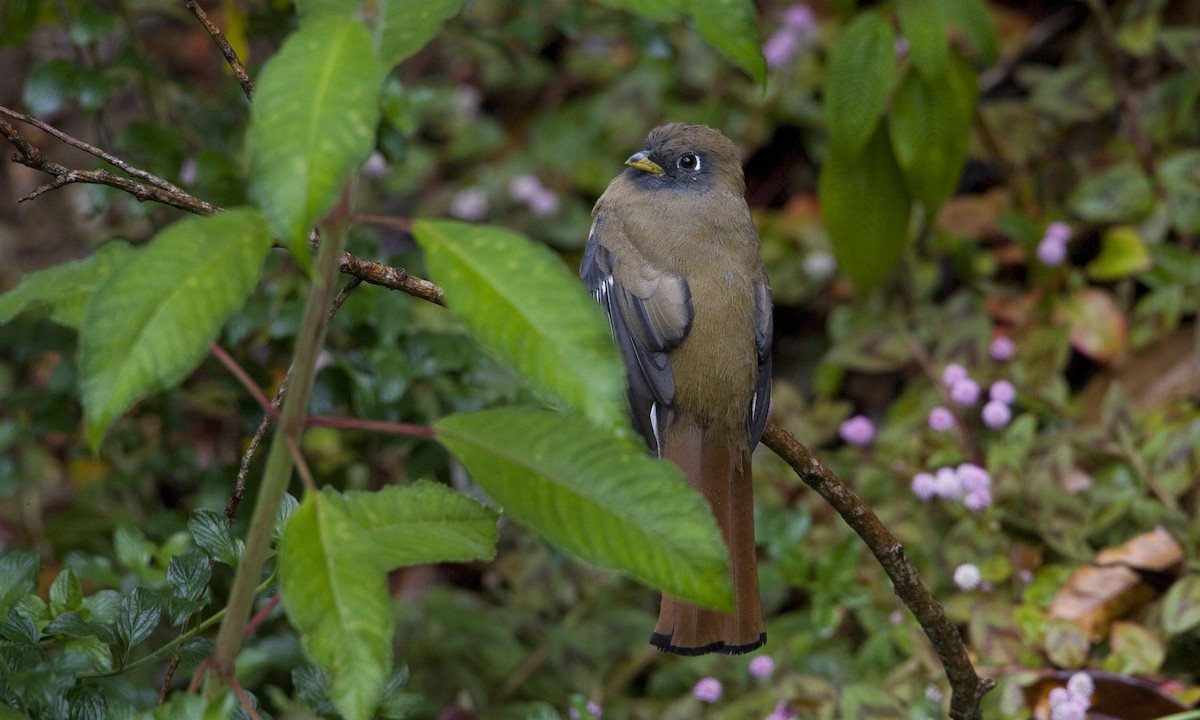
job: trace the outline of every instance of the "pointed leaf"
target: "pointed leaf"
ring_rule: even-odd
[[[392,664],[391,642],[394,620],[388,601],[385,570],[381,567],[371,538],[346,514],[344,500],[331,490],[318,494],[307,494],[285,525],[280,541],[279,571],[282,600],[290,620],[301,634],[304,653],[330,677],[329,696],[341,714],[350,720],[365,720],[374,716],[374,710],[381,698]]]
[[[89,442],[95,450],[109,425],[141,396],[176,384],[199,364],[227,318],[242,305],[257,281],[260,266],[272,240],[260,214],[249,210],[232,210],[217,215],[183,220],[165,229],[147,246],[137,251],[97,290],[81,328],[79,346],[82,399]]]
[[[983,65],[990,66],[995,63],[998,56],[998,33],[985,0],[938,0],[945,18],[963,34]]]
[[[757,21],[755,7],[751,0],[690,0],[679,4],[692,18],[698,31],[708,44],[736,66],[745,71],[760,85],[765,83],[767,70],[757,31]]]
[[[496,524],[498,516],[495,511],[441,484],[421,481],[405,486],[388,486],[376,492],[346,492],[345,507],[348,518],[371,537],[378,561],[385,571],[411,565],[480,560],[489,560],[494,557],[498,535]]]
[[[77,329],[84,319],[88,304],[96,291],[133,251],[133,247],[124,241],[114,241],[103,245],[87,258],[65,263],[23,276],[18,284],[0,298],[0,324],[7,323],[18,314],[30,308],[44,306],[50,308],[50,317],[54,322]]]
[[[414,221],[413,233],[425,252],[431,277],[445,289],[449,308],[464,321],[476,339],[541,392],[577,410],[602,427],[626,427],[625,377],[605,318],[583,286],[549,249],[513,232],[498,228],[447,221]]]
[[[426,0],[422,2],[412,2],[405,0],[386,0],[382,4],[383,10],[380,14],[375,32],[378,54],[384,66],[389,68],[413,55],[438,34],[444,22],[458,13],[465,0]]]
[[[872,136],[882,116],[889,91],[893,84],[896,64],[894,31],[887,20],[877,13],[868,11],[856,16],[837,39],[830,53],[824,110],[826,123],[834,148],[843,153],[853,154],[861,150]]]
[[[124,645],[126,657],[129,650],[148,638],[160,621],[160,604],[158,595],[146,588],[138,587],[122,600],[116,626],[118,635]]]
[[[219,512],[205,508],[194,511],[188,519],[188,528],[197,545],[212,558],[232,567],[236,566],[244,548],[241,538],[235,536],[229,526],[229,520]]]
[[[1152,263],[1149,253],[1136,228],[1126,225],[1119,225],[1107,229],[1103,235],[1100,252],[1086,267],[1088,278],[1102,282],[1111,281],[1139,273],[1150,267]]]
[[[599,567],[625,572],[649,585],[701,605],[729,610],[732,602],[725,547],[708,504],[670,463],[648,457],[643,446],[627,438],[619,438],[600,432],[579,417],[530,408],[513,408],[446,417],[436,424],[437,437],[462,461],[474,478],[506,512],[529,525],[558,546]]]
[[[835,255],[842,270],[860,293],[869,293],[890,274],[906,245],[912,200],[905,186],[904,177],[895,161],[886,129],[880,127],[860,153],[851,153],[834,146],[819,179],[819,197],[822,217]]]
[[[357,22],[336,16],[325,17],[303,25],[264,66],[253,101],[247,145],[250,156],[251,192],[277,233],[299,258],[308,258],[307,232],[332,207],[347,176],[367,158],[373,146],[379,112],[378,103],[382,74],[365,27]]]
[[[947,35],[947,25],[938,0],[900,0],[898,7],[898,17],[901,30],[907,41],[914,66],[926,81],[933,82],[944,78],[949,56],[949,41]]]

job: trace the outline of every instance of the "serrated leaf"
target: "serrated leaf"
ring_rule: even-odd
[[[0,324],[7,323],[18,314],[32,308],[49,307],[51,321],[76,329],[82,324],[88,305],[96,291],[133,251],[133,247],[124,241],[114,241],[103,245],[87,258],[65,263],[23,276],[16,286],[0,297]]]
[[[998,34],[985,0],[938,0],[944,16],[949,23],[960,31],[978,56],[984,66],[991,66],[996,62],[998,55]]]
[[[869,141],[879,124],[895,74],[895,34],[889,22],[878,13],[867,11],[856,16],[836,40],[830,52],[826,82],[824,110],[826,125],[835,150],[845,155],[858,153]]]
[[[1171,637],[1187,632],[1200,625],[1200,576],[1192,574],[1184,577],[1173,584],[1167,592],[1162,601],[1163,628]]]
[[[37,553],[30,551],[8,551],[0,555],[0,617],[6,617],[9,609],[22,597],[33,592],[36,586],[36,575],[39,564]]]
[[[947,24],[938,0],[900,0],[898,7],[898,17],[901,31],[908,42],[909,51],[915,68],[927,82],[936,82],[944,78],[949,57],[949,41],[947,35]]]
[[[680,3],[680,7],[692,17],[698,31],[708,44],[736,66],[745,71],[760,85],[766,82],[767,69],[757,31],[757,19],[755,7],[751,0],[691,0]]]
[[[251,210],[231,210],[213,216],[185,219],[160,232],[151,243],[128,258],[95,293],[79,333],[80,381],[88,440],[94,451],[112,422],[139,398],[177,383],[200,363],[227,318],[242,305],[256,282],[271,239],[263,217]]]
[[[956,58],[954,63],[939,81],[929,81],[921,73],[909,72],[904,75],[896,91],[888,121],[889,135],[897,162],[903,173],[909,192],[924,205],[928,217],[932,218],[944,201],[953,194],[967,158],[971,111],[975,97],[974,73]]]
[[[880,127],[860,153],[849,153],[834,146],[819,178],[819,198],[822,219],[829,235],[831,245],[842,271],[851,281],[858,292],[866,294],[883,282],[892,271],[907,244],[909,219],[913,201],[906,188],[904,177],[894,157],[887,131]]]
[[[438,440],[448,447],[504,511],[533,528],[563,549],[599,567],[624,572],[653,587],[704,606],[725,609],[732,607],[725,546],[708,505],[671,464],[648,457],[640,442],[599,432],[580,417],[531,408],[513,408],[446,417],[434,424]]]
[[[292,623],[301,634],[305,654],[330,677],[329,696],[341,714],[350,720],[366,720],[374,715],[391,668],[391,642],[394,619],[388,604],[386,577],[372,542],[346,513],[340,497],[331,491],[307,495],[285,525],[280,542],[279,571],[283,604]]]
[[[82,585],[71,569],[67,568],[61,571],[52,583],[49,590],[50,608],[51,613],[56,616],[68,611],[74,611],[80,609],[82,605]]]
[[[360,23],[340,17],[324,17],[301,26],[263,68],[252,105],[247,143],[251,173],[250,190],[274,229],[299,260],[308,259],[307,232],[332,207],[347,176],[366,160],[374,144],[382,73],[365,28]]]
[[[148,588],[138,587],[123,599],[117,621],[117,633],[124,647],[124,654],[127,659],[130,650],[148,638],[160,621],[160,597]]]
[[[344,496],[344,509],[349,519],[372,539],[378,561],[385,570],[411,565],[480,560],[489,560],[494,557],[498,535],[496,524],[498,513],[444,485],[422,481],[405,486],[388,486],[374,492],[347,492]]]
[[[1086,267],[1087,277],[1100,282],[1111,281],[1139,273],[1150,267],[1151,261],[1149,253],[1136,228],[1126,225],[1119,225],[1107,229],[1103,235],[1100,252]]]
[[[1153,184],[1140,169],[1131,165],[1119,165],[1084,177],[1071,194],[1069,200],[1071,210],[1084,219],[1097,223],[1110,223],[1135,221],[1144,217],[1154,207],[1155,197]]]
[[[244,549],[244,543],[233,535],[228,521],[223,514],[204,508],[193,511],[188,521],[188,528],[199,547],[215,559],[235,567]]]
[[[457,222],[420,220],[413,223],[413,234],[424,250],[431,277],[445,289],[449,308],[464,321],[474,337],[499,359],[546,396],[581,412],[600,427],[626,427],[625,376],[603,313],[578,280],[549,249],[509,230]]]
[[[384,66],[390,68],[413,55],[438,34],[445,21],[455,16],[463,5],[463,0],[427,0],[423,2],[410,2],[406,0],[384,0],[375,31],[378,54]]]
[[[211,577],[212,571],[208,558],[202,553],[194,550],[185,554],[171,557],[169,561],[166,575],[168,586],[172,595],[179,598],[192,600],[197,599],[206,588]]]
[[[103,691],[93,683],[83,683],[69,691],[67,697],[70,708],[70,720],[105,720],[109,718],[107,702]]]
[[[56,617],[42,629],[44,635],[57,635],[74,638],[93,636],[100,636],[97,626],[84,620],[77,612],[69,611],[61,614]]]

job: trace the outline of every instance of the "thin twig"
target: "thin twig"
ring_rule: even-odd
[[[220,29],[210,20],[205,12],[195,0],[185,0],[186,6],[208,33],[222,53],[238,80],[247,99],[252,99],[254,92],[254,85],[242,62]]]
[[[981,720],[980,705],[983,696],[996,685],[993,679],[978,677],[961,637],[941,606],[923,585],[915,568],[908,560],[900,543],[865,503],[789,433],[774,423],[768,423],[762,438],[762,442],[793,468],[801,480],[823,497],[862,539],[876,557],[892,581],[895,593],[914,614],[942,661],[952,690],[950,716],[956,720]]]
[[[354,276],[368,283],[401,291],[413,296],[440,305],[444,305],[442,288],[429,281],[411,274],[403,268],[384,265],[355,256],[349,253],[344,253],[340,265],[340,272]]]

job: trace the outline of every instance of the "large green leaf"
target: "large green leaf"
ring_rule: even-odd
[[[895,53],[895,34],[889,22],[879,14],[868,11],[860,14],[849,24],[837,39],[831,51],[828,67],[824,108],[826,123],[833,145],[849,153],[857,153],[870,139],[882,116],[889,91],[893,84],[896,64]]]
[[[443,485],[430,482],[419,482],[406,486],[388,486],[374,492],[347,492],[344,497],[344,509],[351,521],[370,537],[376,554],[376,560],[384,570],[420,564],[489,560],[494,556],[498,537],[495,511]]]
[[[603,4],[627,10],[652,20],[663,22],[675,20],[683,14],[692,18],[698,32],[708,44],[736,66],[744,70],[760,84],[766,81],[766,66],[758,36],[755,5],[750,0],[600,0]]]
[[[888,128],[897,163],[903,172],[909,191],[925,208],[931,219],[940,206],[954,191],[967,158],[971,111],[975,97],[975,76],[970,67],[956,59],[939,80],[932,81],[918,72],[906,72],[897,89],[888,120]]]
[[[269,60],[261,73],[253,103],[247,144],[250,156],[251,192],[276,232],[302,261],[308,259],[307,232],[332,207],[347,176],[367,158],[372,149],[379,115],[378,103],[382,74],[366,29],[360,23],[332,15],[305,24],[286,41],[278,53]]]
[[[936,81],[944,77],[949,57],[949,43],[945,18],[938,0],[900,0],[898,7],[898,17],[901,30],[908,43],[910,56],[916,69],[928,81]]]
[[[583,413],[600,426],[614,428],[627,425],[623,367],[619,361],[606,320],[583,286],[552,252],[520,235],[504,229],[450,221],[421,221],[413,222],[413,233],[425,252],[431,277],[445,289],[450,309],[464,321],[474,336],[501,360],[545,394]]]
[[[285,525],[280,540],[279,572],[282,602],[293,625],[299,630],[305,654],[330,677],[329,696],[343,716],[352,720],[370,719],[383,694],[392,663],[391,642],[395,620],[389,606],[385,571],[378,563],[378,551],[371,538],[346,512],[342,499],[330,490],[319,494],[308,493]]]
[[[414,54],[437,35],[445,21],[457,14],[463,4],[463,0],[425,0],[419,3],[408,0],[382,0],[375,31],[378,54],[385,67],[391,67]]]
[[[197,367],[228,317],[242,305],[258,279],[260,266],[271,245],[270,231],[261,215],[250,209],[239,209],[211,216],[184,220],[163,230],[150,244],[130,256],[95,293],[81,327],[79,344],[81,392],[88,440],[95,450],[108,426],[137,399],[149,393],[172,386]]]
[[[528,408],[513,408],[446,417],[436,423],[437,438],[459,458],[477,481],[506,512],[529,525],[558,546],[597,566],[626,573],[649,585],[702,605],[730,610],[732,603],[725,547],[708,505],[671,464],[649,457],[640,443],[598,431],[578,416]]]
[[[999,42],[996,28],[985,0],[936,0],[941,7],[943,16],[962,33],[984,66],[991,66],[997,60]]]
[[[20,282],[0,298],[0,324],[8,322],[19,313],[31,308],[48,307],[53,321],[69,327],[78,328],[84,320],[87,307],[96,291],[120,266],[133,252],[132,246],[122,240],[104,244],[90,256],[82,260],[65,263],[23,276]]]
[[[835,145],[821,173],[819,184],[819,198],[821,213],[835,255],[843,271],[861,293],[869,292],[881,283],[892,270],[906,245],[912,199],[905,185],[905,178],[895,159],[886,128],[879,127],[861,152],[852,153]]]

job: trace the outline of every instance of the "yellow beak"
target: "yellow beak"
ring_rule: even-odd
[[[663,168],[656,163],[649,159],[651,153],[646,150],[642,150],[629,157],[625,162],[627,166],[635,168],[642,171],[657,175],[664,173]]]

